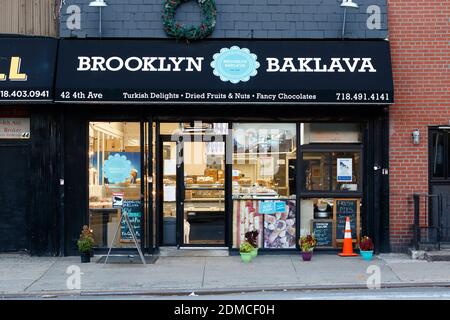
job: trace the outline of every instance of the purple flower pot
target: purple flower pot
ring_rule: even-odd
[[[313,252],[311,251],[307,252],[302,252],[302,257],[303,261],[310,261],[312,257]]]

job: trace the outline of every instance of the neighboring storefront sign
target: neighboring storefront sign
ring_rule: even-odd
[[[218,41],[214,40],[188,44],[162,40],[117,40],[109,39],[95,40],[67,39],[60,42],[55,100],[59,102],[66,102],[179,103],[287,103],[304,104],[327,103],[388,104],[393,103],[393,89],[389,45],[387,41],[266,41],[254,40]]]
[[[52,38],[36,37],[5,37],[0,39],[0,102],[19,101],[53,101],[53,90],[55,66],[57,47],[57,40]]]
[[[352,158],[337,158],[337,182],[352,182],[353,178],[352,179],[353,174],[352,169],[353,167],[352,162]]]
[[[0,139],[30,139],[30,118],[0,118]]]

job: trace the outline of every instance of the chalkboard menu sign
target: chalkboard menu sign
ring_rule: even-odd
[[[333,209],[334,215],[334,219],[336,222],[336,238],[338,242],[344,240],[346,219],[348,217],[350,218],[350,222],[352,234],[352,238],[355,242],[359,239],[360,219],[360,199],[335,199]]]
[[[317,219],[315,220],[311,220],[311,226],[312,232],[316,239],[318,247],[330,247],[330,248],[334,246],[334,220],[330,219]]]
[[[127,213],[130,222],[132,226],[136,236],[137,240],[139,240],[141,236],[141,200],[123,200],[122,213]],[[126,222],[125,217],[123,217],[120,228],[121,242],[132,242],[133,240],[131,232],[128,227]]]

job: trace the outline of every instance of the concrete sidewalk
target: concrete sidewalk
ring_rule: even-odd
[[[69,295],[154,294],[187,294],[191,292],[212,294],[217,293],[269,290],[330,289],[366,288],[367,279],[372,275],[368,273],[368,266],[375,265],[381,269],[381,287],[422,286],[450,286],[450,262],[430,262],[419,260],[412,260],[406,255],[397,254],[379,255],[368,263],[359,257],[341,258],[334,254],[324,254],[316,253],[311,262],[303,262],[300,254],[284,255],[261,255],[249,264],[242,263],[239,256],[217,257],[159,257],[155,264],[144,265],[136,264],[98,264],[94,262],[81,265],[79,257],[32,257],[25,255],[0,255],[0,296],[9,297],[16,295],[34,295],[65,294]],[[81,290],[68,290],[66,283],[69,276],[66,272],[70,265],[78,265],[81,269]]]

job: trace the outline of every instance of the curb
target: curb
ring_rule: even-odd
[[[161,297],[168,296],[188,296],[194,292],[197,296],[208,295],[220,295],[242,293],[267,292],[294,291],[316,291],[339,290],[369,290],[366,285],[360,284],[341,284],[339,285],[316,285],[294,286],[272,286],[233,288],[215,288],[193,289],[171,289],[149,290],[137,290],[121,291],[117,290],[109,291],[47,291],[23,293],[0,293],[0,300],[4,299],[25,298],[49,298],[77,296],[83,297],[122,296],[157,296]],[[389,283],[381,284],[381,289],[411,288],[438,287],[450,288],[450,282],[432,282],[410,283],[398,282],[400,283]]]

